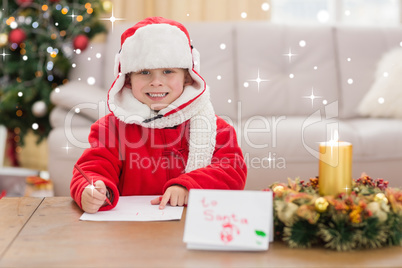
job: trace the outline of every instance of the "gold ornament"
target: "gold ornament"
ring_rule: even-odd
[[[104,11],[109,12],[111,12],[113,8],[113,6],[111,2],[112,1],[104,1],[102,2],[102,6],[104,10]]]
[[[379,203],[384,202],[386,205],[388,202],[388,200],[384,193],[377,193],[374,198],[374,201]]]
[[[8,42],[8,35],[4,33],[1,33],[0,36],[0,47],[1,47],[5,46]]]
[[[284,190],[284,186],[280,185],[278,185],[274,187],[273,190],[274,193],[279,193],[283,191]]]
[[[329,204],[327,200],[323,197],[320,197],[316,199],[315,204],[315,208],[317,212],[322,213],[326,211]]]

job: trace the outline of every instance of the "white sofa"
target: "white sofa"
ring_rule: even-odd
[[[286,181],[287,177],[307,179],[318,175],[318,142],[329,140],[332,130],[338,129],[340,139],[353,143],[353,177],[358,178],[363,171],[375,178],[381,177],[390,181],[393,186],[402,186],[402,120],[389,118],[366,118],[358,116],[356,109],[360,101],[373,84],[377,64],[383,54],[391,49],[402,45],[402,27],[303,26],[297,25],[276,25],[264,22],[186,23],[194,46],[201,52],[201,74],[210,86],[213,104],[217,113],[236,127],[239,141],[244,153],[248,167],[247,189],[261,190],[276,181]],[[106,106],[107,91],[114,79],[113,74],[114,57],[119,50],[121,32],[133,24],[125,24],[117,27],[108,36],[106,43],[94,44],[81,54],[75,57],[76,68],[71,73],[70,82],[52,93],[51,98],[56,106],[51,115],[52,130],[48,139],[49,149],[49,167],[50,177],[54,182],[56,195],[69,195],[69,185],[74,163],[88,145],[87,138],[91,123],[108,112]],[[87,77],[95,78],[95,85],[88,85]],[[316,98],[311,98],[312,92]]]

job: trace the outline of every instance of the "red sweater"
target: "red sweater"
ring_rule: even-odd
[[[133,195],[162,195],[168,187],[178,184],[190,189],[224,189],[239,190],[244,189],[247,171],[242,152],[237,143],[236,134],[233,127],[228,124],[221,118],[217,117],[217,131],[215,151],[210,165],[184,174],[189,152],[188,142],[189,138],[189,120],[174,128],[155,129],[145,128],[136,124],[126,124],[119,121],[114,115],[110,114],[93,123],[89,137],[90,148],[86,149],[77,163],[93,181],[102,180],[113,193],[114,197],[112,206],[104,206],[99,210],[107,210],[116,206],[120,195],[124,196]],[[71,184],[71,195],[81,208],[81,195],[88,183],[78,171],[74,169]]]

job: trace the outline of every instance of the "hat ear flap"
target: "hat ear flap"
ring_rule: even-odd
[[[117,77],[117,75],[121,72],[120,67],[120,53],[118,53],[118,55],[117,53],[115,57],[114,72],[114,76]]]
[[[193,64],[193,68],[198,74],[200,71],[200,54],[197,49],[193,48],[192,50]]]

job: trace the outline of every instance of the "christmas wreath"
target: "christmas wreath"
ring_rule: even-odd
[[[402,190],[388,187],[388,182],[381,179],[374,180],[364,174],[358,179],[353,181],[351,194],[342,193],[336,196],[320,196],[318,190],[318,178],[312,178],[306,183],[298,179],[294,180],[288,179],[288,184],[276,183],[270,186],[274,194],[274,217],[275,239],[283,241],[293,248],[306,248],[314,246],[323,245],[327,248],[339,251],[346,251],[356,249],[379,248],[394,245],[402,245]]]

